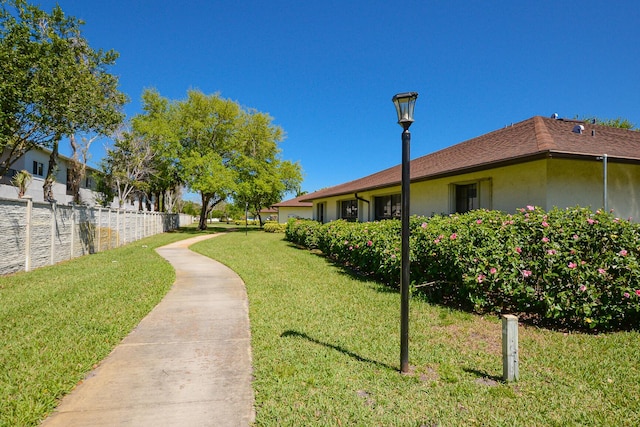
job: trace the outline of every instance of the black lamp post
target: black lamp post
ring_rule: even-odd
[[[409,340],[409,298],[410,276],[409,223],[410,201],[410,136],[409,127],[414,121],[413,116],[415,103],[418,96],[418,92],[408,92],[394,95],[392,99],[397,110],[398,122],[403,128],[402,137],[402,163],[401,186],[401,282],[400,286],[401,294],[401,343],[400,361],[401,373],[409,372],[408,344]]]

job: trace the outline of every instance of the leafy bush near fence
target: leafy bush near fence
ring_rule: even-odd
[[[410,222],[411,270],[412,286],[424,293],[433,301],[454,304],[479,313],[492,312],[512,312],[547,321],[556,326],[584,328],[596,328],[600,330],[640,327],[640,226],[601,211],[593,212],[587,208],[554,209],[547,212],[529,205],[512,215],[496,211],[481,210],[447,216],[412,217]],[[399,283],[400,261],[400,221],[394,220],[366,223],[352,223],[336,221],[322,225],[312,221],[292,220],[287,224],[286,239],[304,246],[317,248],[337,261],[395,287]]]

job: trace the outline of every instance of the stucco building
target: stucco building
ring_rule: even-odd
[[[527,205],[534,205],[546,209],[577,206],[612,209],[619,217],[640,219],[640,132],[566,119],[536,116],[523,121],[455,145],[411,161],[411,215],[447,214],[481,208],[500,210],[509,213]],[[300,198],[303,202],[312,202],[313,219],[324,222],[340,219],[370,221],[400,216],[401,164],[368,176],[308,194]]]

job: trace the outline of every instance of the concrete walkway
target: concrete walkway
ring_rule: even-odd
[[[171,263],[176,271],[176,282],[166,296],[152,311],[77,388],[64,398],[56,410],[42,425],[47,427],[64,426],[246,426],[254,421],[250,335],[247,298],[244,283],[234,272],[217,262],[188,250],[188,245],[215,236],[207,235],[188,239],[159,248],[157,252]]]

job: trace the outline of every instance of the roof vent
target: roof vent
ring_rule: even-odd
[[[559,116],[558,113],[553,113],[551,116],[552,119],[558,119]]]
[[[584,130],[584,126],[582,125],[575,125],[572,131],[573,133],[582,134]]]

